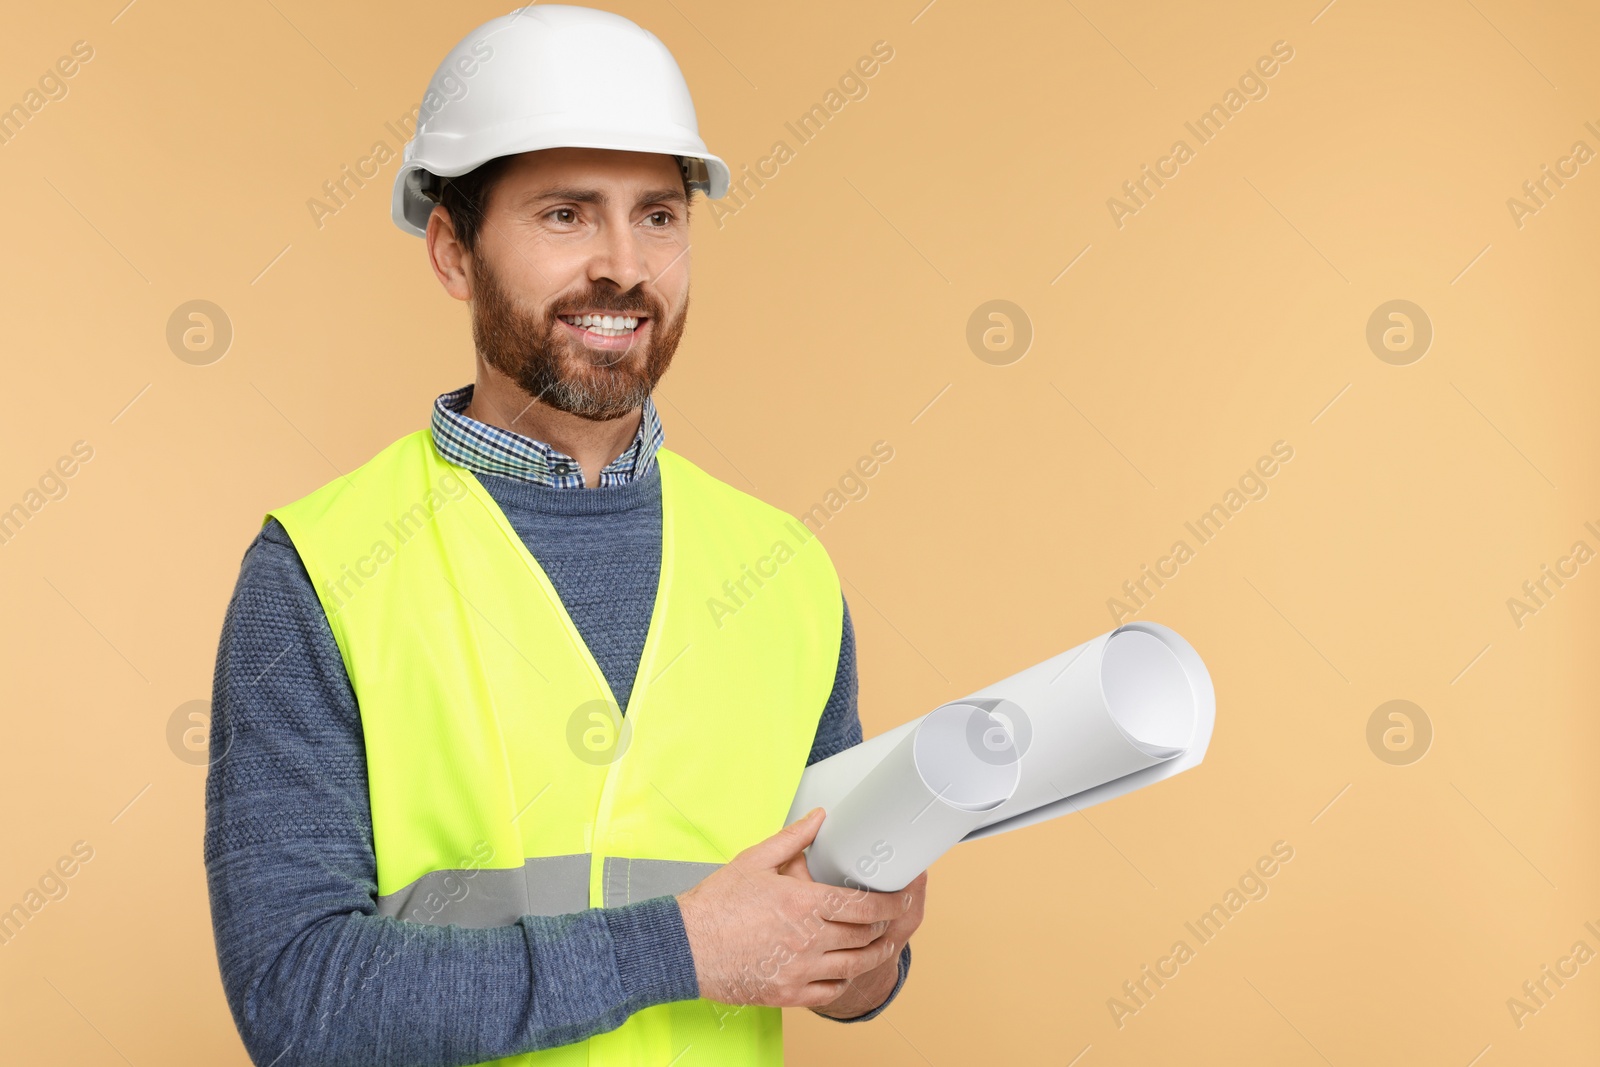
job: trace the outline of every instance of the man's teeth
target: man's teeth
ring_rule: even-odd
[[[561,315],[561,319],[569,324],[587,329],[602,336],[619,336],[630,333],[637,328],[639,320],[635,317],[586,314],[587,315]]]

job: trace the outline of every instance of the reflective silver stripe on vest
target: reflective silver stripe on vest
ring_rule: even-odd
[[[522,869],[476,869],[433,870],[397,892],[378,897],[378,914],[416,923],[481,928],[513,925],[521,915],[560,915],[587,910],[591,853],[525,859]],[[604,907],[614,907],[662,895],[677,895],[702,880],[721,864],[681,861],[606,857],[603,867]]]
[[[692,887],[722,865],[702,862],[606,857],[603,867],[604,906],[614,907],[662,895],[676,895]]]
[[[397,892],[378,897],[378,914],[412,922],[478,928],[512,925],[522,915],[556,915],[585,910],[588,904],[589,853],[526,859],[522,868],[508,869],[476,868],[432,871]]]

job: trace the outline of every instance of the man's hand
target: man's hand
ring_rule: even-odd
[[[899,978],[899,951],[894,951],[884,963],[850,982],[833,1002],[813,1008],[817,1013],[836,1019],[847,1019],[868,1013],[883,1003]],[[881,938],[902,947],[923,920],[927,875],[925,871],[899,892],[899,896],[912,896],[909,908],[892,922]],[[803,868],[804,856],[799,860]]]
[[[842,1014],[854,981],[885,968],[894,976],[898,950],[921,919],[921,886],[887,894],[814,883],[806,869],[803,851],[812,841],[823,820],[820,808],[749,848],[677,898],[690,942],[702,997],[724,1003],[828,1009]],[[859,1014],[879,1004],[893,984],[893,976],[876,1001],[853,1014]]]

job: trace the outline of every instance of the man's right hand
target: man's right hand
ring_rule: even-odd
[[[839,996],[848,981],[886,962],[901,947],[882,937],[892,920],[907,910],[908,894],[833,887],[812,881],[802,851],[812,842],[825,816],[820,808],[743,851],[692,888],[677,896],[691,947],[702,997],[725,1003],[807,1008],[827,1004]]]

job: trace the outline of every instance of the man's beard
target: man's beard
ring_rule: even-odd
[[[566,298],[550,308],[546,319],[525,313],[500,284],[481,255],[472,257],[474,292],[472,303],[473,333],[476,349],[486,363],[512,380],[529,396],[553,408],[593,421],[613,420],[641,407],[670,365],[687,321],[688,298],[674,321],[665,323],[656,300],[637,289],[623,293],[611,284],[594,287],[579,297]],[[572,335],[558,316],[597,308],[650,318],[647,342],[618,352],[590,348]]]

